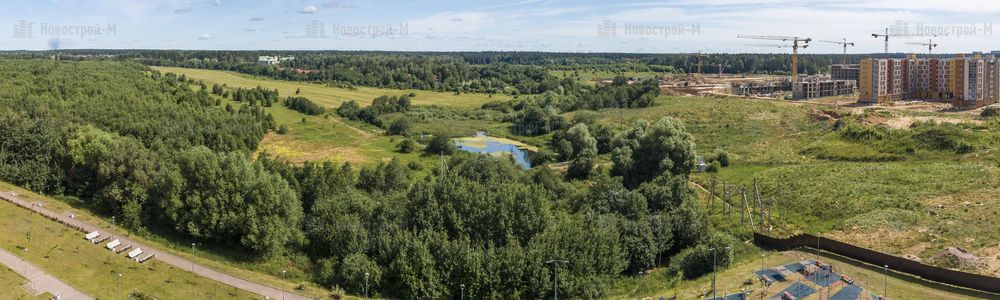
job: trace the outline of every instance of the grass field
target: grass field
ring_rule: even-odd
[[[673,287],[666,287],[665,282],[671,281],[663,269],[656,269],[649,275],[621,280],[616,288],[620,292],[609,297],[614,299],[639,298],[649,297],[656,299],[661,296],[669,298],[679,295],[679,299],[701,299],[700,295],[711,291],[712,275],[710,274],[694,280],[682,281]],[[887,280],[888,296],[892,299],[996,299],[996,295],[961,289],[926,281],[890,270]],[[720,296],[724,293],[730,294],[743,291],[754,291],[754,299],[759,296],[760,283],[751,272],[761,269],[761,258],[758,253],[755,257],[745,259],[733,267],[719,271],[716,275],[716,285]],[[856,284],[868,291],[882,294],[884,276],[881,268],[824,252],[819,253],[820,260],[833,265],[835,272],[855,278]],[[787,251],[785,252],[767,252],[763,258],[763,266],[767,268],[803,260],[816,258],[816,252]],[[776,293],[776,290],[769,290],[768,295]]]
[[[22,277],[18,274],[4,265],[0,265],[0,299],[15,299],[19,300],[24,299],[49,299],[53,296],[47,293],[46,293],[33,297],[24,289],[21,286],[27,283],[27,280]]]
[[[258,77],[232,72],[212,70],[166,67],[152,67],[163,73],[172,72],[178,74],[184,74],[188,77],[203,81],[210,86],[214,84],[225,84],[232,88],[240,87],[245,88],[253,88],[260,86],[270,89],[278,89],[281,97],[294,96],[297,89],[301,90],[300,96],[306,97],[320,105],[335,108],[345,101],[354,100],[363,106],[371,103],[374,98],[385,95],[395,96],[413,93],[417,95],[411,99],[413,105],[435,105],[468,108],[477,108],[486,102],[494,100],[510,100],[509,96],[504,95],[472,94],[460,94],[415,90],[380,89],[360,86],[353,89],[335,88],[313,83],[285,81]]]
[[[60,224],[3,201],[0,205],[0,227],[3,232],[0,242],[3,249],[16,254],[63,281],[88,294],[103,299],[116,297],[118,292],[118,273],[122,273],[122,294],[137,292],[163,299],[201,299],[216,298],[252,299],[256,296],[153,260],[144,264],[139,264],[82,239],[80,233]]]
[[[1,239],[3,248],[19,255],[27,241],[26,234],[31,230],[31,242],[26,259],[67,283],[99,298],[111,298],[110,282],[117,286],[117,279],[109,275],[122,271],[126,278],[125,286],[140,291],[160,295],[159,299],[183,299],[252,298],[256,296],[153,260],[141,265],[137,265],[96,245],[87,243],[76,231],[3,201],[0,205],[0,230],[4,230]],[[331,292],[307,281],[309,264],[298,257],[281,257],[260,261],[241,260],[239,253],[226,252],[227,245],[197,245],[193,256],[189,240],[176,240],[167,236],[154,236],[130,232],[115,228],[131,239],[223,272],[253,281],[316,297],[327,297]],[[73,211],[79,220],[105,228],[111,228],[109,221],[91,214],[85,209],[71,206],[73,199],[58,200],[39,195],[0,181],[0,191],[15,191],[24,199],[43,202],[46,208],[56,211]],[[80,262],[88,258],[95,259],[84,272],[78,271]],[[281,270],[288,270],[286,279],[281,279]],[[26,228],[23,224],[35,224]],[[94,276],[95,280],[87,281]]]

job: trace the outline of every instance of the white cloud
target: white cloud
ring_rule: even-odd
[[[198,40],[209,40],[214,38],[210,35],[206,34],[203,34],[197,37]]]
[[[409,26],[410,30],[418,32],[429,31],[440,33],[471,33],[480,31],[494,24],[494,19],[489,13],[475,12],[461,12],[457,13],[451,12],[447,12],[432,16],[409,21]]]
[[[315,6],[311,5],[307,5],[300,10],[299,13],[306,14],[314,14],[318,13],[318,10]]]

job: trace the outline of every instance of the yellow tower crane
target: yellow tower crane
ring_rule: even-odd
[[[791,65],[792,82],[797,81],[798,76],[798,58],[797,56],[799,48],[808,48],[808,43],[813,40],[810,38],[803,38],[792,36],[772,36],[746,35],[740,34],[736,38],[771,40],[775,40],[789,42],[793,43],[790,45],[776,45],[780,48],[784,48],[788,47],[792,48]]]

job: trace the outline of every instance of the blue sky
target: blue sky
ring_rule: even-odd
[[[666,53],[687,52],[785,52],[791,50],[746,46],[750,44],[779,44],[783,42],[737,39],[737,34],[788,35],[824,40],[847,40],[856,43],[848,52],[861,53],[883,52],[883,41],[870,35],[887,27],[927,36],[890,40],[890,52],[927,52],[926,47],[905,44],[934,39],[936,53],[1000,50],[1000,26],[993,28],[993,21],[1000,21],[1000,0],[947,1],[898,0],[880,1],[683,0],[671,1],[564,1],[552,0],[460,1],[246,0],[6,0],[0,3],[0,50],[44,50],[56,48],[235,49],[456,51],[533,51]],[[843,49],[835,44],[813,42],[803,53],[838,53]]]

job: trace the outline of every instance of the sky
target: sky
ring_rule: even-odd
[[[938,43],[933,53],[949,53],[1000,50],[1000,23],[994,30],[993,21],[1000,21],[1000,0],[939,1],[907,0],[867,1],[863,0],[807,1],[760,0],[590,1],[529,0],[479,1],[412,0],[408,1],[303,0],[4,0],[0,5],[0,50],[107,49],[291,50],[478,51],[619,52],[651,53],[734,52],[788,53],[790,41],[736,38],[740,35],[791,36],[814,40],[799,53],[841,53],[843,46],[828,41],[851,41],[850,53],[883,53],[884,39],[872,37],[872,33],[884,33],[888,27],[891,35],[906,35],[890,39],[889,52],[926,53],[928,49],[918,43]]]

